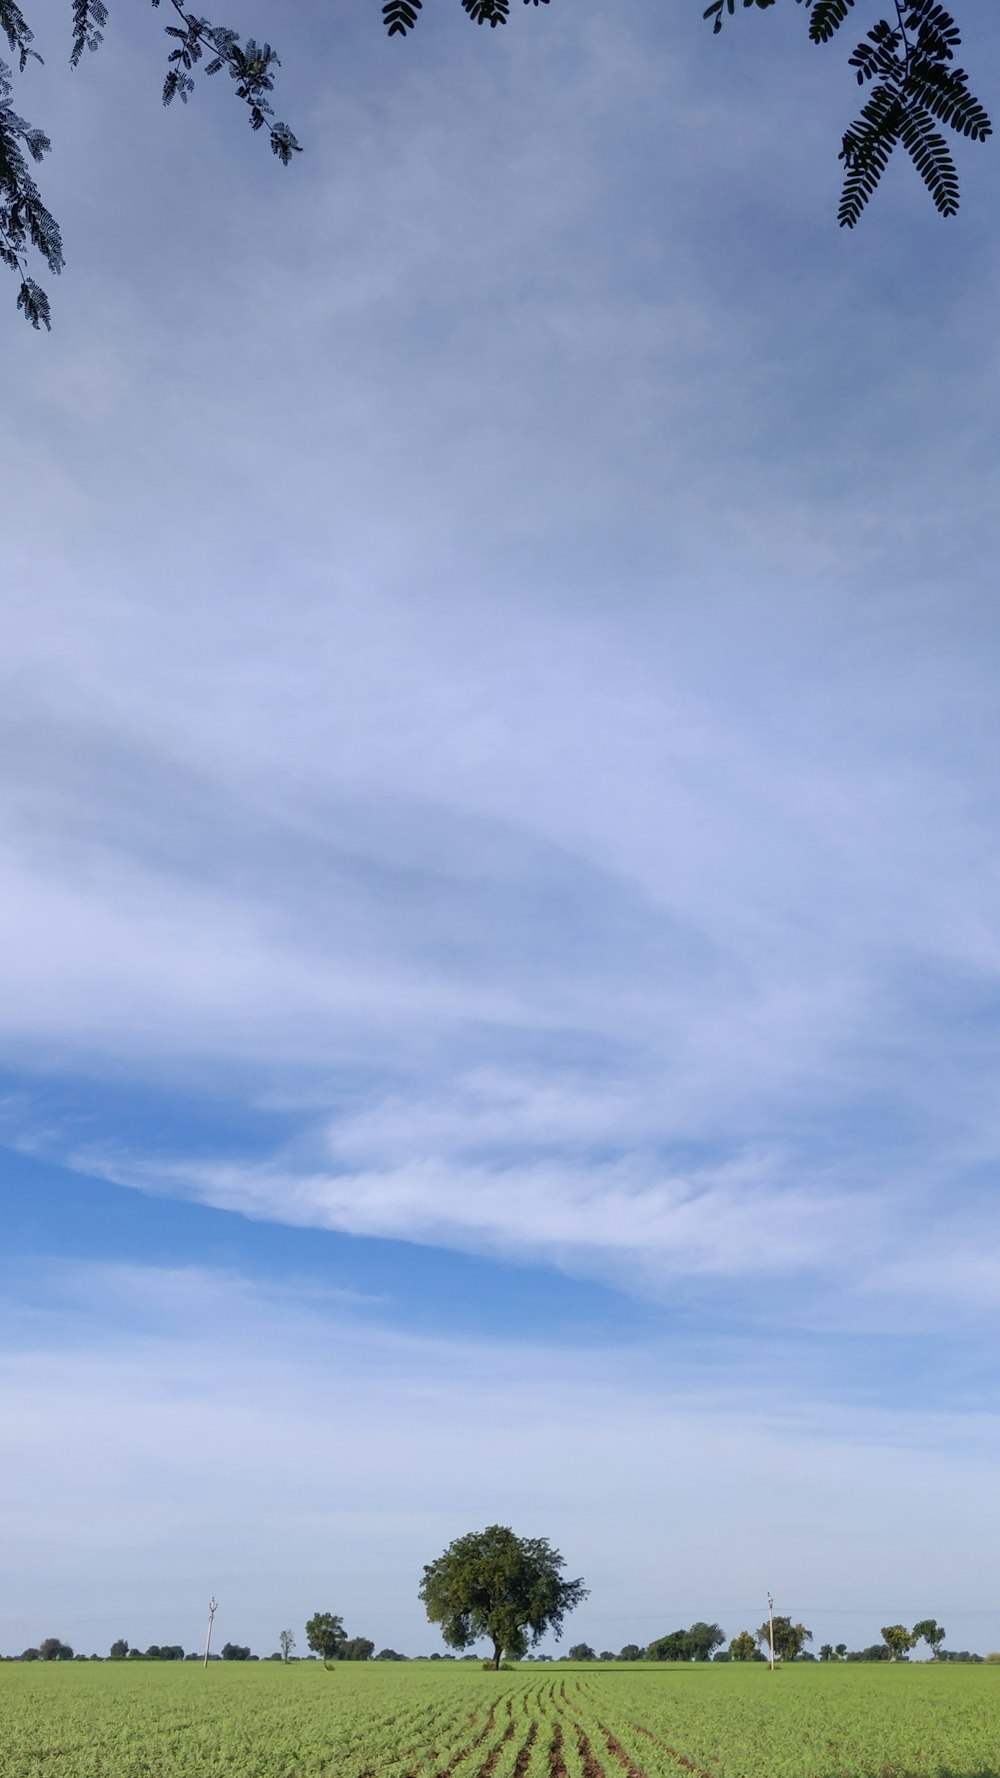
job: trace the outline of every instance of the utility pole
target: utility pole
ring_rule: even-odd
[[[203,1665],[206,1670],[209,1661],[214,1617],[218,1607],[214,1594],[209,1603],[207,1633]]]
[[[773,1597],[769,1592],[767,1596],[768,1604],[768,1620],[769,1636],[770,1658],[770,1666],[772,1673],[775,1669],[774,1629],[773,1618]]]

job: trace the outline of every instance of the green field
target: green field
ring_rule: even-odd
[[[345,1664],[328,1673],[318,1664],[221,1664],[60,1663],[0,1665],[0,1773],[3,1778],[383,1778],[633,1778],[841,1778],[901,1778],[923,1774],[952,1778],[1000,1778],[1000,1667],[940,1665],[802,1665],[771,1673],[762,1666],[527,1666],[493,1675],[474,1664]]]

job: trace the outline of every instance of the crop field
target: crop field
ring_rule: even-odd
[[[0,1665],[0,1772],[3,1778],[683,1778],[990,1778],[1000,1778],[1000,1667],[804,1665],[771,1673],[761,1666],[526,1666],[493,1675],[475,1664],[346,1664],[329,1673],[317,1664],[215,1664],[65,1663]]]

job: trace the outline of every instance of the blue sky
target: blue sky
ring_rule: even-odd
[[[841,49],[811,50],[794,9],[737,19],[714,41],[693,10],[552,3],[487,34],[438,0],[408,43],[383,41],[377,9],[231,3],[225,22],[276,41],[284,57],[279,104],[307,150],[284,172],[218,85],[162,114],[159,22],[123,8],[103,52],[70,75],[53,27],[18,101],[54,137],[43,185],[67,237],[50,338],[0,309],[8,379],[2,439],[5,536],[0,995],[5,1579],[0,1648],[60,1633],[76,1646],[197,1640],[214,1590],[222,1635],[266,1652],[317,1608],[411,1653],[438,1647],[415,1597],[421,1569],[453,1536],[496,1520],[553,1540],[593,1589],[572,1634],[612,1649],[705,1615],[734,1632],[761,1622],[767,1591],[823,1638],[867,1644],[885,1622],[938,1615],[953,1647],[1000,1647],[990,1510],[996,1467],[1000,940],[998,884],[996,149],[962,153],[963,212],[945,225],[901,165],[854,236],[835,229],[838,136],[857,101]],[[963,57],[989,106],[996,28],[977,18]]]

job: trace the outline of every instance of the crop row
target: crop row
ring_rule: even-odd
[[[1000,1673],[991,1668],[795,1669],[664,1667],[657,1669],[527,1668],[492,1675],[472,1666],[414,1665],[327,1673],[317,1666],[186,1669],[139,1667],[0,1668],[0,1770],[5,1778],[940,1778],[944,1773],[1000,1777]]]

